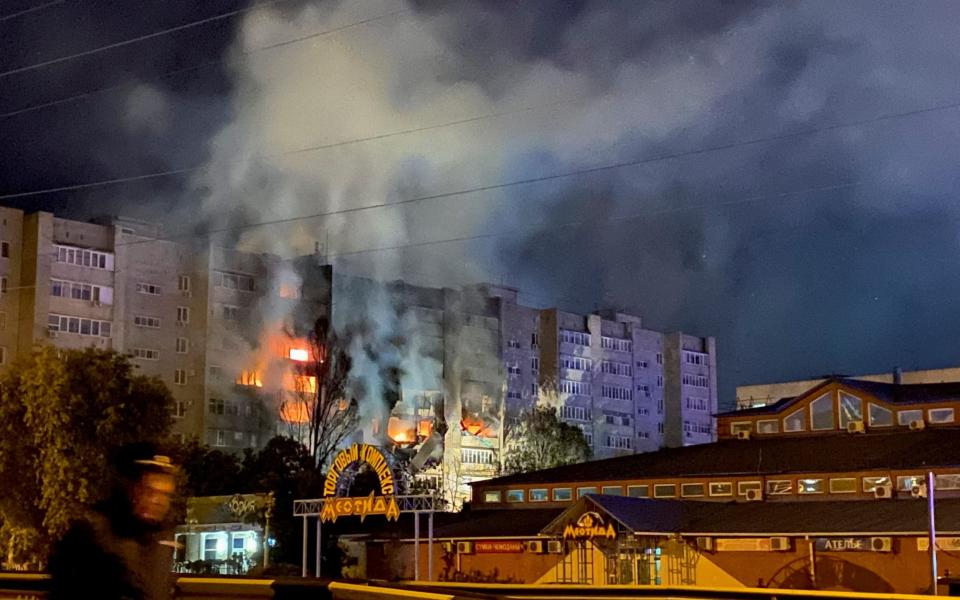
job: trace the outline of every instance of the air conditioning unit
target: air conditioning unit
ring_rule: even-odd
[[[851,421],[847,423],[847,429],[848,433],[865,433],[864,421]]]
[[[549,540],[547,543],[547,552],[551,554],[561,554],[563,551],[563,545],[562,541],[558,540]]]
[[[909,422],[909,429],[912,431],[920,431],[925,429],[925,422],[921,419],[917,420]]]
[[[879,485],[874,488],[873,492],[875,498],[880,499],[888,499],[893,498],[893,487],[890,483],[885,485]]]
[[[914,498],[926,498],[928,494],[927,493],[927,487],[925,483],[913,485],[911,489],[911,496]]]
[[[474,546],[473,542],[465,541],[459,541],[456,545],[458,555],[459,554],[473,554],[474,550]]]
[[[892,552],[892,537],[872,537],[870,540],[870,550],[877,552]]]
[[[736,432],[736,438],[739,440],[750,440],[751,438],[751,432],[746,430],[741,430]]]
[[[770,537],[770,546],[772,551],[787,551],[791,550],[791,541],[789,537]]]
[[[749,502],[763,501],[763,495],[762,490],[758,489],[750,489],[745,492],[745,500]]]
[[[544,542],[540,540],[533,540],[525,542],[526,551],[532,553],[544,553]]]
[[[699,549],[707,551],[713,551],[714,547],[713,538],[707,537],[696,537],[696,545]]]

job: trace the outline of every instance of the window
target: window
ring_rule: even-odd
[[[752,432],[753,426],[752,421],[740,421],[731,423],[731,434],[735,436],[741,432]]]
[[[642,407],[638,409],[638,416],[647,416],[650,414],[650,410],[648,408]]]
[[[601,493],[604,495],[623,496],[623,487],[618,485],[616,486],[603,486],[601,489]]]
[[[820,494],[824,492],[824,483],[823,479],[797,479],[797,485],[798,493],[803,494]]]
[[[701,353],[688,351],[684,351],[684,359],[687,364],[700,365],[708,365],[708,355]]]
[[[143,348],[135,348],[132,353],[133,357],[137,359],[148,360],[159,360],[159,350]]]
[[[222,315],[224,320],[237,321],[240,317],[240,311],[239,307],[235,306],[227,305],[222,306]]]
[[[539,348],[540,344],[540,338],[538,333],[532,333],[531,336],[531,349],[535,349]]]
[[[739,496],[745,496],[748,491],[761,491],[762,486],[760,481],[742,481],[737,483],[737,492]]]
[[[86,267],[101,269],[112,271],[114,270],[114,255],[110,253],[87,250],[70,246],[58,245],[56,248],[56,260],[63,263]]]
[[[191,288],[189,275],[179,275],[178,280],[178,291],[185,292],[189,292]]]
[[[945,423],[952,423],[954,420],[954,408],[940,408],[938,409],[932,409],[928,410],[928,419],[930,423],[940,424]]]
[[[575,357],[575,356],[560,354],[560,364],[562,368],[570,370],[589,371],[592,366],[592,362],[589,358]]]
[[[846,429],[849,422],[863,421],[862,402],[859,397],[841,391],[839,394],[839,424],[841,429]]]
[[[187,353],[189,349],[189,340],[186,338],[176,338],[176,353],[183,354]]]
[[[630,388],[612,385],[601,385],[601,396],[605,398],[623,400],[632,400],[632,389]]]
[[[6,364],[6,347],[0,347],[0,364]]]
[[[757,421],[757,432],[760,434],[773,434],[779,432],[779,422],[775,419],[770,419],[768,420],[761,420]]]
[[[6,294],[8,290],[8,281],[7,277],[0,277],[0,294]]]
[[[531,384],[531,393],[533,396],[537,396],[539,392],[538,388],[538,384],[534,382],[534,383]]]
[[[597,494],[597,487],[578,487],[577,490],[577,495],[578,499],[588,494]]]
[[[185,417],[186,411],[186,407],[184,401],[174,401],[172,409],[172,416],[175,418],[181,418]]]
[[[495,455],[493,451],[489,449],[467,448],[461,448],[461,461],[466,464],[483,465],[491,465],[495,463]]]
[[[182,306],[178,306],[177,309],[177,320],[176,318],[178,324],[185,324],[189,323],[190,319],[190,308]]]
[[[208,409],[210,414],[215,415],[225,415],[225,404],[224,400],[220,399],[211,398],[208,403]]]
[[[511,400],[520,400],[522,399],[522,395],[520,391],[510,390],[508,390],[507,394],[507,398]]]
[[[632,352],[632,343],[630,340],[605,336],[601,336],[601,348],[621,352]]]
[[[709,387],[709,379],[705,376],[685,374],[682,377],[682,383],[689,386],[705,388]]]
[[[939,474],[935,476],[934,486],[936,490],[956,490],[960,489],[960,474]]]
[[[236,290],[247,292],[252,292],[255,288],[253,277],[246,275],[219,271],[215,271],[213,277],[214,285],[218,287],[222,287],[227,289]]]
[[[104,321],[53,314],[48,315],[48,330],[51,332],[63,332],[102,337],[111,337],[112,323],[109,321]]]
[[[585,407],[573,406],[563,406],[561,409],[561,418],[564,419],[584,421],[589,419],[588,411]]]
[[[857,493],[857,478],[831,478],[829,481],[829,492],[832,494]]]
[[[499,503],[502,501],[501,498],[502,496],[500,490],[494,491],[485,491],[483,497],[483,501],[486,503]]]
[[[870,427],[885,427],[893,425],[893,416],[892,411],[873,403],[868,403],[869,423]]]
[[[532,357],[531,360],[531,367],[532,371],[537,372],[539,371],[540,365],[540,361],[538,357]]]
[[[521,345],[519,341],[515,339],[512,339],[508,340],[508,348],[517,349],[519,349]]]
[[[186,371],[182,369],[176,369],[174,375],[174,383],[178,385],[186,385],[187,382]]]
[[[911,492],[914,487],[922,485],[925,481],[925,477],[922,475],[913,475],[909,476],[897,476],[897,491]]]
[[[663,386],[663,377],[660,375],[658,375],[657,378],[657,386],[658,388],[662,388]]]
[[[641,361],[637,361],[636,366],[639,368],[648,368],[649,364],[648,361],[642,360]]]
[[[10,254],[10,244],[6,241],[2,241],[0,244],[0,257],[5,258],[9,258]]]
[[[590,383],[561,379],[560,384],[560,392],[569,395],[575,395],[588,396],[591,394]]]
[[[793,482],[790,480],[768,480],[766,483],[766,495],[789,495],[793,493]]]
[[[569,330],[561,330],[561,342],[582,346],[590,346],[590,334],[582,332],[578,332]]]
[[[681,497],[703,497],[705,494],[705,487],[703,483],[685,483],[681,485]]]
[[[627,488],[627,495],[630,497],[641,498],[645,498],[649,497],[649,485],[629,485]]]
[[[524,489],[514,489],[512,490],[508,490],[506,494],[506,498],[507,502],[515,503],[520,502],[524,502]]]
[[[223,430],[216,430],[216,441],[215,445],[221,447],[226,445],[226,432]]]
[[[875,492],[876,488],[891,485],[891,481],[889,477],[885,476],[870,476],[862,478],[862,488],[864,492],[869,493]]]
[[[656,363],[662,365],[663,363],[663,357],[662,353],[657,353],[656,356]]]
[[[650,386],[646,384],[641,384],[637,385],[637,391],[642,393],[645,397],[650,397],[651,393],[650,392]]]
[[[709,485],[709,495],[713,497],[733,496],[733,484],[730,482],[711,482]]]
[[[676,484],[654,484],[654,498],[672,498],[676,497]]]
[[[897,413],[898,424],[902,426],[908,426],[911,422],[923,420],[923,410],[905,410],[896,412]]]
[[[508,374],[513,376],[517,376],[521,374],[521,369],[516,363],[512,363],[507,365]]]
[[[6,329],[6,312],[4,311],[0,311],[0,331],[2,331]]]
[[[801,408],[787,416],[783,420],[783,430],[786,432],[797,432],[805,430],[805,409]]]
[[[812,430],[825,430],[834,428],[834,412],[832,400],[832,393],[828,392],[811,402],[810,407],[811,414],[810,418]]]
[[[112,304],[113,296],[113,288],[109,287],[69,281],[63,280],[51,279],[50,295],[54,297],[60,297],[78,300],[91,301],[98,304]]]
[[[616,361],[605,361],[607,360],[601,362],[601,371],[606,374],[619,375],[629,377],[633,375],[633,371],[630,364]]]
[[[548,490],[543,488],[536,489],[529,489],[529,498],[530,502],[545,502],[549,500]]]
[[[626,436],[612,435],[608,435],[606,438],[606,445],[608,448],[623,449],[632,449],[632,438]]]
[[[685,397],[685,407],[687,410],[702,411],[709,411],[707,399],[703,398]]]
[[[159,285],[141,282],[137,282],[136,285],[136,292],[138,293],[152,295],[161,295],[161,290]]]
[[[134,322],[135,326],[143,327],[148,328],[160,328],[161,324],[160,318],[147,316],[140,315],[136,315],[134,318]]]

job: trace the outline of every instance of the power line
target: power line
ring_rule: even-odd
[[[0,79],[17,74],[31,71],[45,67],[63,63],[78,58],[90,56],[106,51],[130,45],[169,34],[193,28],[202,25],[226,19],[271,5],[279,4],[290,0],[265,0],[265,1],[240,9],[194,21],[136,37],[65,56],[8,70],[0,73]]]
[[[396,202],[376,204],[349,210],[353,211],[366,210],[484,191],[488,191],[533,183],[562,179],[666,161],[767,143],[786,140],[930,113],[960,108],[960,101],[889,114],[869,118],[745,140],[721,144],[609,164],[583,168],[539,177],[518,180],[452,192],[425,196]],[[210,167],[203,165],[89,182],[0,195],[0,201],[66,191],[72,191],[140,181],[200,171]],[[477,117],[414,129],[397,131],[378,135],[295,149],[262,156],[256,158],[275,158],[369,141],[490,118],[516,112],[525,112],[538,107],[528,107],[500,113],[491,113],[485,116]],[[326,212],[301,218],[327,216]],[[559,103],[544,105],[552,106]]]
[[[3,22],[12,19],[47,8],[65,3],[67,0],[54,0],[43,4],[16,12],[0,16],[0,22]]]
[[[0,119],[7,118],[40,110],[88,98],[106,93],[134,87],[146,83],[159,81],[177,75],[198,70],[212,66],[224,64],[240,59],[245,60],[257,53],[284,47],[317,38],[330,35],[353,28],[407,13],[410,10],[404,9],[365,19],[340,26],[272,44],[251,49],[238,54],[236,59],[232,58],[220,58],[169,71],[145,80],[124,83],[97,89],[54,100],[28,106],[4,113],[0,113]]]

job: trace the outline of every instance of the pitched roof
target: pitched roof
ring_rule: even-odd
[[[565,509],[559,508],[549,508],[541,510],[513,509],[465,510],[455,513],[438,512],[434,514],[434,539],[474,538],[483,537],[536,537],[541,530]],[[339,535],[361,536],[372,539],[390,538],[395,539],[412,539],[414,532],[413,514],[403,512],[397,522],[388,522],[381,518],[369,518],[362,523],[357,519],[340,519],[334,526]],[[420,536],[425,539],[427,535],[427,518],[421,515]]]
[[[596,507],[635,532],[664,534],[745,535],[822,534],[833,535],[856,534],[924,534],[927,530],[927,500],[849,501],[726,503],[695,501],[639,499],[619,496],[587,495],[555,519],[544,530],[554,534],[567,521],[591,507]],[[937,515],[941,533],[955,533],[960,530],[960,497],[937,500]]]
[[[619,457],[500,477],[472,483],[484,488],[523,484],[619,481],[657,477],[721,476],[883,470],[906,470],[917,468],[960,466],[960,428],[938,428],[914,432],[871,432],[863,434],[836,433],[777,437],[756,437],[749,440],[725,440],[709,444],[664,449],[654,452]]]
[[[826,380],[800,395],[781,399],[768,405],[719,413],[717,417],[729,417],[779,413],[795,402],[816,394],[819,390],[835,383],[870,394],[880,400],[893,404],[911,404],[960,399],[960,382],[954,382],[923,384],[897,384],[835,377]]]

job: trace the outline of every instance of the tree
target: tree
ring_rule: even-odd
[[[173,453],[175,461],[180,467],[185,479],[183,491],[185,496],[206,496],[227,495],[244,492],[245,480],[241,476],[241,464],[237,456],[210,447],[195,440],[190,440],[178,446]]]
[[[0,478],[5,484],[4,494],[0,494],[0,512],[8,545],[8,561],[17,561],[15,555],[41,554],[46,544],[64,532],[69,523],[109,491],[110,472],[107,466],[107,457],[113,450],[133,441],[159,441],[169,433],[172,399],[169,391],[159,379],[135,375],[127,358],[115,352],[92,349],[82,350],[61,350],[43,347],[19,359],[0,376]]]
[[[310,452],[317,467],[325,466],[349,435],[355,431],[358,420],[357,401],[347,398],[346,387],[351,366],[350,357],[326,317],[316,319],[309,335],[310,352],[308,361],[300,363],[295,374],[295,388],[293,404],[281,405],[281,413],[291,426],[291,436],[303,442]]]
[[[506,433],[504,471],[508,474],[532,471],[590,460],[591,450],[581,430],[560,420],[554,407],[541,405],[521,414],[517,423]]]

